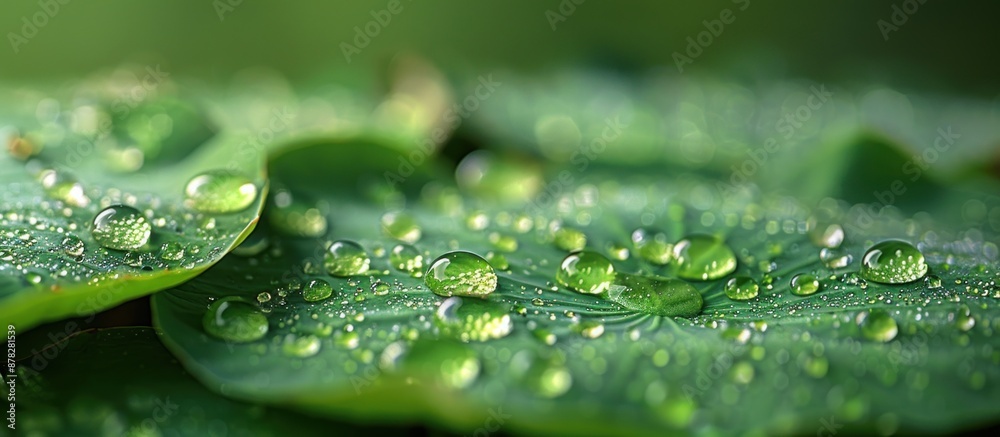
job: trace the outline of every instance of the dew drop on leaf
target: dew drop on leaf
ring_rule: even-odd
[[[793,277],[790,282],[791,292],[796,295],[801,296],[808,296],[813,294],[820,290],[821,285],[818,279],[814,276],[810,274],[800,274]]]
[[[680,278],[694,280],[714,280],[730,274],[736,269],[737,261],[734,252],[719,238],[713,236],[700,234],[690,236],[679,241],[673,248],[674,256],[678,267],[677,274]]]
[[[344,240],[340,240],[332,243],[324,255],[324,266],[328,273],[334,276],[345,277],[360,275],[368,271],[370,262],[370,258],[363,248],[358,244],[352,241]]]
[[[577,251],[583,249],[586,245],[587,240],[586,236],[582,231],[568,227],[561,227],[556,229],[553,236],[556,247],[568,251]]]
[[[668,242],[664,233],[645,228],[638,228],[631,233],[631,239],[635,247],[639,257],[651,263],[658,265],[666,265],[674,259],[673,245]]]
[[[398,270],[409,274],[416,277],[422,276],[424,263],[423,255],[414,247],[406,244],[401,244],[395,246],[391,251],[389,255],[389,261],[394,268]]]
[[[919,250],[907,242],[896,240],[888,240],[876,244],[865,253],[862,263],[861,274],[867,280],[885,284],[900,284],[912,282],[921,279],[927,274],[928,268],[923,255]]]
[[[200,212],[211,213],[230,213],[244,210],[252,204],[257,195],[257,187],[247,178],[241,175],[223,170],[212,170],[195,176],[187,184],[184,189],[185,199],[185,205]]]
[[[434,293],[443,296],[457,296],[484,297],[495,291],[498,279],[494,269],[485,259],[473,253],[465,251],[453,251],[440,256],[432,263],[425,276],[425,283]]]
[[[70,256],[75,257],[82,255],[85,250],[84,242],[80,238],[73,235],[68,235],[60,242],[60,247],[64,253]]]
[[[510,333],[513,327],[513,321],[505,306],[489,301],[475,299],[464,300],[456,295],[443,301],[435,313],[435,320],[443,335],[454,337],[464,342],[475,341],[484,341],[506,337]]]
[[[203,319],[203,327],[208,334],[223,340],[233,342],[248,342],[260,339],[268,332],[268,319],[257,306],[238,297],[228,297],[217,300],[210,305]]]
[[[898,332],[898,327],[896,321],[884,310],[875,309],[868,312],[863,312],[858,316],[857,320],[861,328],[862,335],[867,339],[880,342],[888,342],[895,338]]]
[[[581,293],[590,294],[601,294],[608,290],[615,278],[615,273],[612,263],[601,254],[590,251],[579,251],[570,254],[563,259],[557,272],[556,279],[560,285]]]
[[[97,242],[107,248],[118,250],[132,250],[140,248],[148,242],[151,232],[151,224],[141,212],[134,208],[120,204],[107,207],[96,215],[93,221],[92,235]]]
[[[759,286],[753,278],[746,276],[737,276],[728,280],[724,288],[725,293],[730,299],[739,301],[742,300],[747,300],[755,298],[759,292]]]
[[[324,300],[330,297],[333,293],[333,288],[326,280],[320,279],[313,279],[306,283],[302,291],[304,300],[311,302],[315,302]]]
[[[392,238],[408,243],[412,244],[420,239],[422,235],[422,231],[413,217],[403,212],[391,212],[384,214],[381,218],[381,226],[383,233]]]

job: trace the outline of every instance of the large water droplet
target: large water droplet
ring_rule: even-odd
[[[400,212],[390,212],[385,214],[381,218],[381,224],[383,232],[387,235],[398,240],[412,244],[419,240],[423,232],[413,217],[407,214]]]
[[[719,238],[708,235],[692,235],[678,242],[674,247],[674,254],[678,268],[677,274],[680,278],[695,280],[712,280],[720,278],[731,273],[736,269],[737,263],[736,257],[732,250]]]
[[[673,251],[673,245],[668,242],[667,236],[663,233],[644,228],[638,228],[632,232],[631,239],[635,247],[640,258],[657,265],[666,265],[674,258]]]
[[[505,337],[510,333],[513,327],[513,323],[506,306],[492,302],[475,299],[465,300],[457,296],[453,296],[442,302],[435,314],[435,319],[442,334],[455,337],[464,342],[475,341],[483,341]]]
[[[217,300],[210,305],[203,319],[203,327],[207,333],[220,339],[232,342],[249,342],[262,338],[268,331],[268,322],[266,317],[257,306],[238,297],[228,297]]]
[[[485,259],[473,253],[464,251],[453,251],[440,256],[432,263],[425,276],[425,283],[434,293],[443,296],[459,296],[484,297],[496,290],[498,279],[494,269]]]
[[[820,290],[821,286],[820,282],[815,276],[808,274],[800,274],[795,276],[791,279],[790,284],[791,290],[794,295],[805,296],[811,295]]]
[[[857,320],[860,325],[862,334],[864,337],[874,341],[884,342],[888,342],[895,338],[898,332],[898,327],[896,322],[885,310],[876,309],[869,312],[863,312],[858,316]]]
[[[570,254],[564,258],[556,275],[557,281],[564,286],[578,292],[588,294],[599,294],[608,290],[615,278],[615,273],[612,263],[606,258],[598,253],[590,251],[578,251]]]
[[[223,170],[213,170],[198,175],[192,178],[187,184],[184,191],[185,197],[185,205],[200,212],[213,213],[229,213],[243,210],[250,206],[257,197],[257,187],[248,178],[235,173]]]
[[[362,247],[353,241],[343,240],[332,242],[324,257],[324,265],[328,273],[334,276],[344,277],[360,275],[368,271],[370,262],[370,258]]]
[[[390,253],[389,260],[392,266],[398,270],[405,272],[413,276],[418,277],[422,276],[424,263],[423,256],[415,247],[409,245],[401,244],[395,246]]]
[[[888,240],[876,244],[865,253],[862,263],[861,276],[871,281],[887,284],[899,284],[912,282],[921,279],[927,274],[928,268],[923,255],[918,249],[906,242],[897,240]]]
[[[313,279],[308,282],[303,289],[303,297],[305,301],[312,302],[320,301],[330,297],[333,292],[333,288],[326,280],[320,279]]]
[[[608,295],[609,299],[629,309],[655,315],[666,317],[692,317],[700,314],[703,304],[703,299],[699,291],[686,282],[678,279],[664,278],[618,273],[613,284],[610,288]]]
[[[92,233],[95,240],[104,247],[117,250],[132,250],[140,248],[148,242],[151,231],[151,225],[143,214],[134,208],[123,205],[112,205],[99,212],[94,219]]]
[[[728,280],[724,288],[725,293],[730,299],[739,301],[753,299],[759,294],[759,286],[753,278],[746,276],[737,276]]]

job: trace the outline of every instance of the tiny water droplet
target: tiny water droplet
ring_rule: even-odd
[[[223,340],[234,342],[248,342],[260,339],[268,332],[268,321],[266,317],[257,306],[238,297],[227,297],[215,301],[209,306],[203,319],[203,327],[208,334]]]
[[[210,213],[230,213],[244,210],[253,203],[257,195],[257,188],[252,181],[242,175],[224,170],[212,170],[195,176],[187,183],[184,190],[186,206],[201,212]]]
[[[590,251],[581,251],[571,253],[563,259],[557,272],[556,279],[560,284],[577,292],[588,294],[600,294],[608,290],[615,278],[615,271],[610,261],[601,254]]]
[[[692,235],[680,241],[674,246],[673,250],[678,268],[677,274],[680,278],[694,280],[711,280],[718,279],[731,273],[736,269],[737,263],[736,257],[732,250],[719,238],[708,235]]]
[[[739,301],[753,299],[759,294],[759,286],[753,278],[746,276],[737,276],[728,280],[724,288],[725,293],[730,299]]]
[[[326,280],[320,279],[313,279],[306,283],[305,287],[303,289],[303,297],[306,302],[315,302],[324,300],[330,297],[333,293],[333,288]]]
[[[432,263],[425,276],[425,283],[434,293],[443,296],[458,296],[485,297],[496,290],[498,278],[494,269],[485,259],[473,253],[464,251],[453,251],[440,256]]]
[[[377,281],[371,285],[371,289],[374,294],[378,296],[384,296],[389,294],[391,288],[389,284],[381,281]]]
[[[942,282],[941,278],[935,275],[928,275],[925,279],[925,284],[927,288],[932,289],[936,289],[942,287]]]
[[[125,251],[138,249],[148,242],[152,228],[150,223],[142,213],[134,208],[120,204],[110,206],[98,213],[93,220],[92,235],[97,242],[106,248]]]
[[[177,261],[182,259],[185,253],[184,246],[177,242],[167,242],[162,244],[159,255],[160,259],[170,261]]]
[[[358,244],[352,241],[344,240],[340,240],[332,243],[324,255],[324,266],[329,274],[340,277],[346,277],[360,275],[368,271],[370,263],[370,258],[362,247]]]
[[[800,274],[795,276],[791,279],[790,284],[791,290],[794,295],[805,296],[811,295],[820,290],[821,285],[818,279],[814,276],[810,274]]]
[[[906,242],[898,240],[888,240],[876,244],[865,253],[862,263],[861,276],[871,281],[887,284],[899,284],[912,282],[921,279],[927,274],[928,268],[923,255],[918,249]]]

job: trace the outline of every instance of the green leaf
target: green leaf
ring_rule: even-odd
[[[262,154],[240,146],[243,133],[231,131],[211,135],[204,115],[189,105],[167,99],[120,110],[124,131],[115,130],[118,124],[109,124],[111,110],[97,104],[81,104],[49,119],[31,120],[11,117],[0,124],[14,123],[21,128],[7,128],[4,138],[11,153],[0,157],[0,284],[0,318],[24,330],[45,321],[91,314],[137,297],[181,283],[217,261],[249,233],[257,221],[267,187]],[[194,199],[185,193],[187,181],[211,171],[219,171],[236,179],[205,179]],[[103,225],[97,227],[96,217],[113,205],[126,205]],[[233,207],[220,208],[220,201]]]
[[[197,378],[214,390],[238,398],[362,420],[423,420],[466,432],[502,427],[513,432],[603,435],[658,435],[680,429],[693,434],[811,434],[821,430],[852,432],[946,432],[976,426],[996,416],[1000,363],[994,327],[998,321],[997,248],[978,228],[956,233],[923,215],[908,220],[888,212],[873,218],[843,202],[825,201],[812,210],[789,198],[753,195],[753,187],[735,186],[720,191],[717,182],[688,174],[675,177],[657,173],[556,170],[537,196],[525,204],[462,196],[448,180],[412,177],[393,191],[382,177],[407,160],[364,142],[299,146],[273,158],[274,199],[246,256],[229,256],[195,279],[152,298],[155,324],[164,332],[164,342]],[[497,273],[497,290],[485,298],[439,296],[406,270],[417,263],[400,255],[400,239],[413,244],[422,260],[413,273],[422,274],[439,255],[458,249],[485,256]],[[902,285],[881,285],[858,275],[866,248],[885,238],[900,238],[919,245],[935,277]],[[580,246],[609,256],[619,277],[635,275],[646,280],[618,281],[630,294],[583,294],[556,284],[563,257]],[[245,323],[250,319],[205,317],[211,302],[225,296],[257,303],[268,322],[266,335],[248,343],[207,335],[204,323]],[[326,274],[324,253],[334,240],[356,241],[367,252],[370,271],[347,279]],[[719,278],[705,281],[684,280],[700,291],[704,307],[692,318],[661,317],[658,308],[677,304],[668,295],[677,275]],[[289,231],[286,208],[300,201],[299,211],[315,211],[327,226],[308,237]],[[733,275],[749,276],[761,285],[758,297],[745,301],[730,301],[723,289]],[[791,294],[789,281],[798,274],[815,275],[822,289],[808,297]],[[688,235],[717,236],[737,259],[735,270],[711,238],[673,247]],[[309,296],[329,283],[333,296],[316,302]],[[667,256],[632,245],[657,240]],[[476,288],[489,283],[488,272],[477,272]],[[395,226],[403,214],[417,226]],[[483,180],[505,181],[485,174]]]
[[[322,435],[332,427],[349,432],[350,427],[271,408],[238,402],[213,394],[193,379],[161,345],[154,330],[149,328],[117,328],[97,331],[86,331],[52,344],[28,344],[18,337],[17,350],[34,351],[20,360],[16,376],[16,431],[26,435],[119,435],[134,436],[157,435],[237,435],[270,436],[286,435],[290,428],[303,435]]]

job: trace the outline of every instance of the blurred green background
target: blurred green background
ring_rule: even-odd
[[[353,41],[355,28],[372,20],[371,11],[386,8],[388,1],[346,2],[223,0],[138,2],[122,0],[95,2],[49,0],[60,7],[15,53],[12,34],[23,36],[24,21],[44,9],[37,0],[6,2],[0,23],[7,44],[0,50],[0,80],[15,82],[70,78],[127,61],[159,63],[172,74],[228,81],[233,73],[249,66],[267,66],[283,73],[296,82],[321,80],[322,75],[339,68],[378,70],[399,51],[417,52],[444,68],[509,68],[527,73],[569,63],[608,65],[628,70],[662,66],[677,72],[671,54],[684,51],[688,38],[705,29],[701,21],[715,19],[724,8],[733,9],[736,17],[684,73],[711,73],[749,80],[806,77],[819,81],[881,83],[897,87],[962,94],[992,100],[1000,97],[994,64],[1000,33],[994,21],[1000,6],[994,2],[908,1],[860,1],[840,2],[686,1],[682,2],[586,1],[440,2],[401,0],[402,9],[348,65],[339,44]],[[919,7],[885,40],[877,24],[880,19],[892,24],[893,6]],[[561,3],[564,11],[573,10],[553,30],[545,11],[559,11]]]

